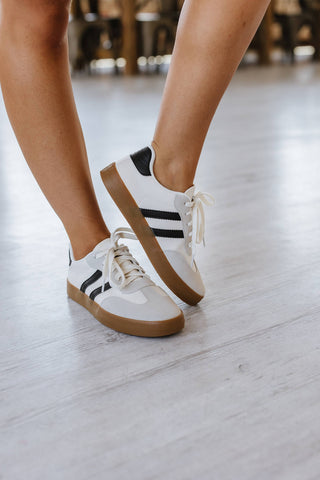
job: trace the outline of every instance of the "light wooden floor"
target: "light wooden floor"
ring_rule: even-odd
[[[243,68],[237,73],[221,105],[205,145],[197,180],[198,187],[215,195],[217,207],[207,211],[207,248],[199,251],[199,264],[207,285],[207,297],[198,307],[184,306],[186,327],[182,334],[166,339],[144,339],[118,334],[101,325],[84,310],[66,298],[67,240],[60,224],[42,196],[20,154],[1,105],[0,136],[1,308],[0,480],[107,480],[317,480],[320,474],[320,67],[311,64],[265,68]],[[108,163],[140,147],[150,140],[161,96],[164,77],[76,79],[74,84],[99,200],[111,228],[124,223],[101,185],[98,171]],[[136,245],[132,246],[140,257],[145,258]]]

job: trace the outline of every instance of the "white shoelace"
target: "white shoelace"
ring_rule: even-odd
[[[213,196],[208,193],[204,192],[198,192],[193,195],[190,201],[185,204],[189,209],[186,214],[191,216],[188,226],[192,228],[189,233],[189,237],[191,237],[191,241],[188,244],[192,252],[192,256],[191,265],[193,265],[196,249],[196,245],[202,242],[205,246],[205,215],[203,205],[211,206],[214,204],[214,200]]]
[[[100,258],[104,257],[102,272],[102,293],[105,289],[106,279],[108,279],[110,286],[115,287],[121,290],[122,289],[138,278],[149,278],[148,276],[132,255],[126,245],[118,244],[119,238],[136,239],[136,237],[130,228],[124,228],[119,228],[114,231],[111,236],[112,247],[107,250],[102,250],[96,253],[95,257]]]

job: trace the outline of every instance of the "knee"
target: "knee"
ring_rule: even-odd
[[[6,31],[10,40],[19,44],[23,43],[26,45],[30,44],[40,47],[57,48],[62,44],[66,36],[69,16],[69,9],[71,0],[2,0],[2,25],[6,26]]]

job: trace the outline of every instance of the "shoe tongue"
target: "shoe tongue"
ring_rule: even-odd
[[[106,238],[96,245],[92,252],[98,253],[96,252],[108,250],[111,246],[111,238]]]
[[[188,196],[190,199],[191,200],[195,193],[195,187],[194,185],[192,186],[183,193]]]

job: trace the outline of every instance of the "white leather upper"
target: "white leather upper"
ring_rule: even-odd
[[[193,260],[190,244],[191,241],[190,218],[187,214],[187,209],[186,205],[190,200],[194,187],[188,190],[188,194],[170,190],[163,186],[156,178],[154,174],[153,167],[155,159],[155,154],[154,149],[150,146],[152,154],[150,165],[151,176],[142,175],[136,167],[130,156],[125,157],[116,163],[116,167],[118,172],[135,201],[140,209],[158,210],[170,212],[178,212],[180,216],[181,220],[169,220],[157,219],[144,217],[150,227],[171,230],[182,230],[184,234],[184,238],[173,238],[157,236],[157,240],[166,257],[178,274],[192,289],[200,294],[204,293],[204,286],[202,282],[200,274]],[[174,257],[177,252],[177,258]]]
[[[148,277],[143,275],[134,279],[128,284],[124,283],[124,287],[119,287],[111,282],[109,277],[103,278],[102,274],[104,266],[104,257],[96,254],[104,250],[106,255],[108,255],[108,250],[113,248],[111,239],[107,239],[102,242],[91,252],[85,257],[77,261],[75,261],[71,251],[71,258],[72,262],[69,268],[68,277],[68,281],[74,286],[80,290],[82,285],[90,278],[94,275],[99,276],[95,281],[82,290],[84,294],[90,296],[90,294],[107,282],[112,283],[112,287],[98,294],[94,299],[102,308],[115,315],[137,320],[148,321],[158,321],[165,320],[176,317],[180,314],[180,310],[170,297]]]

